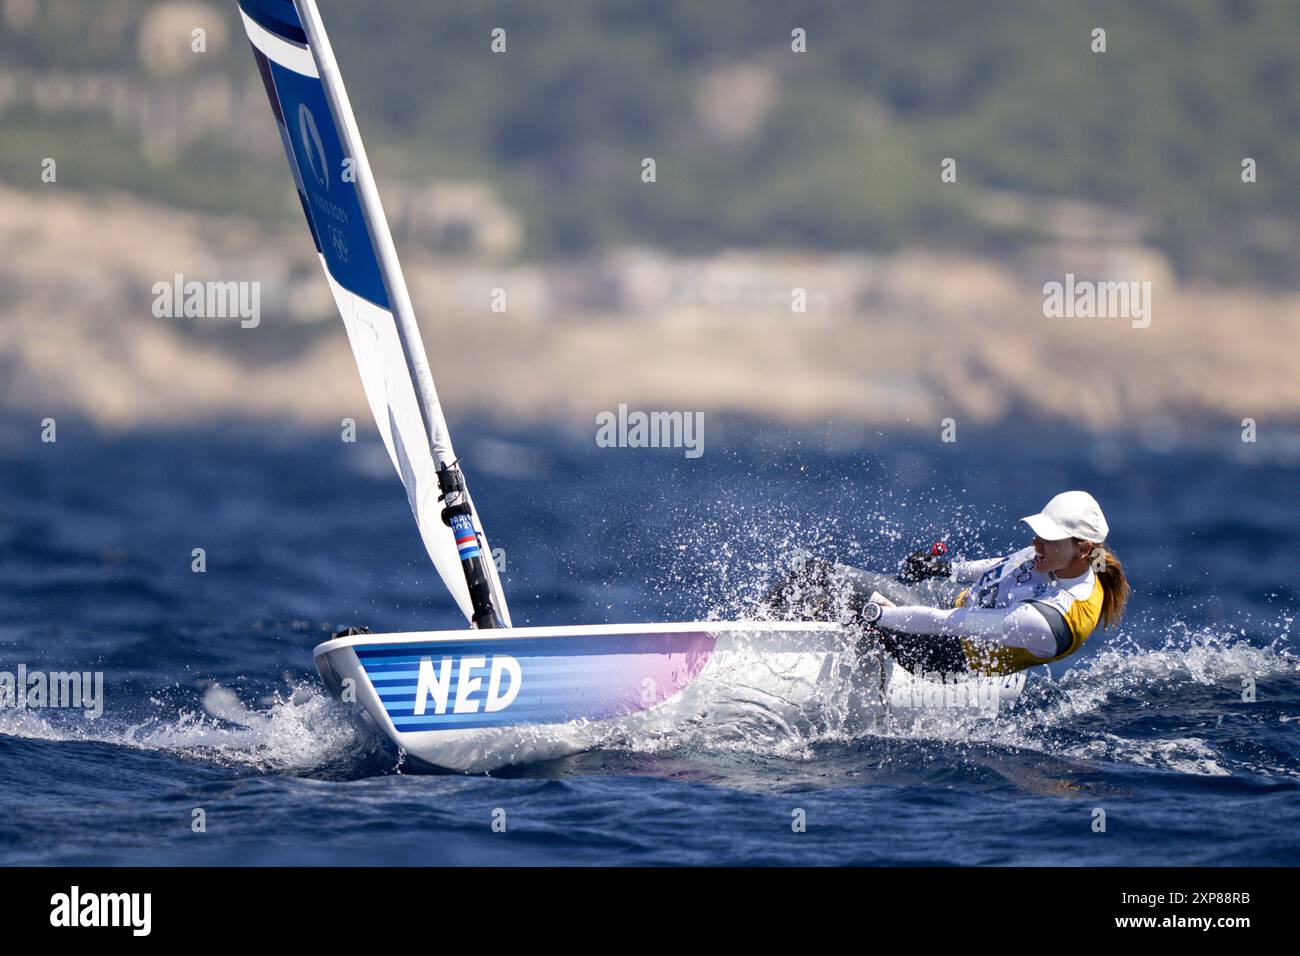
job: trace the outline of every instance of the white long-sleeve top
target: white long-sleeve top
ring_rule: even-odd
[[[1008,609],[989,609],[967,606],[950,609],[942,609],[920,606],[884,607],[878,624],[892,630],[919,635],[950,635],[979,638],[1008,646],[1020,647],[1045,660],[1056,657],[1058,644],[1056,635],[1044,614],[1030,603],[1023,602]]]
[[[1025,650],[1044,661],[1063,653],[1062,641],[1068,642],[1068,634],[1061,629],[1074,602],[1087,600],[1094,590],[1095,576],[1091,569],[1073,579],[1035,571],[1033,547],[1002,557],[982,560],[952,562],[952,579],[973,584],[963,606],[950,609],[915,606],[883,607],[879,625],[894,631],[923,635],[950,635],[975,638]]]

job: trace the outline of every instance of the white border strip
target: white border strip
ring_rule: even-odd
[[[363,634],[327,640],[314,648],[313,656],[318,657],[333,651],[365,644],[392,644],[451,641],[482,641],[531,638],[563,638],[587,636],[647,635],[700,632],[714,635],[758,633],[849,634],[840,624],[831,622],[748,621],[687,622],[631,624],[601,624],[581,626],[525,626],[500,629],[481,629]]]
[[[271,60],[279,65],[302,75],[319,79],[319,72],[312,54],[307,47],[294,44],[270,32],[253,20],[240,7],[239,11],[247,33],[254,46]]]

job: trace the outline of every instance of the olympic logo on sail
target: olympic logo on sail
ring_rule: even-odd
[[[304,103],[299,105],[299,118],[300,136],[304,147],[306,162],[320,185],[328,190],[330,186],[326,153],[321,135],[312,112]]]

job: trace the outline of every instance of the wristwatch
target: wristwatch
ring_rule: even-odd
[[[873,600],[864,605],[861,613],[862,617],[867,623],[872,624],[876,623],[882,615],[883,611],[882,606]]]

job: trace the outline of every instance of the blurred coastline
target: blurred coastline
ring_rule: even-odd
[[[1099,432],[1214,423],[1300,427],[1300,200],[1287,186],[1300,171],[1293,75],[1300,57],[1293,12],[1277,2],[1200,3],[1138,15],[1122,3],[1098,3],[1113,49],[1089,51],[1090,16],[1029,6],[881,3],[870,16],[816,6],[801,14],[810,53],[791,52],[789,14],[764,0],[699,8],[679,2],[614,9],[590,0],[527,14],[496,0],[465,11],[385,3],[371,9],[322,0],[367,140],[448,414],[584,427],[620,403],[811,424],[842,420],[879,428],[937,430],[944,419],[982,427],[1029,420]],[[238,416],[319,426],[368,417],[350,354],[309,240],[233,3],[199,0],[0,0],[0,404],[14,415],[76,413],[114,430],[197,423]],[[1151,320],[1045,317],[1043,285],[1065,279],[1151,283]],[[153,288],[173,280],[257,283],[260,320],[155,318]],[[498,22],[513,29],[511,53],[494,58],[485,40]],[[638,181],[644,155],[660,158],[658,182]],[[1244,155],[1260,161],[1258,182],[1241,180]],[[956,154],[957,182],[940,182],[941,163]],[[57,182],[41,180],[45,160],[58,160]]]
[[[398,240],[435,374],[448,412],[517,422],[583,423],[620,404],[744,415],[796,424],[839,419],[933,431],[945,417],[976,426],[1009,421],[1057,422],[1092,431],[1125,430],[1155,420],[1300,422],[1300,294],[1179,284],[1149,248],[1038,247],[1024,258],[1000,260],[918,249],[884,255],[733,249],[691,258],[630,246],[576,262],[496,265],[443,256]],[[43,195],[0,188],[0,365],[0,401],[6,409],[42,415],[73,411],[109,428],[194,423],[240,415],[317,426],[367,414],[351,354],[305,230],[297,223],[271,229],[243,216],[213,216],[151,204],[124,193],[95,197],[60,191]],[[1130,274],[1133,257],[1153,276],[1151,325],[1138,329],[1126,318],[1046,318],[1041,283],[1091,260],[1095,277]],[[178,275],[201,282],[213,277],[261,283],[261,322],[247,329],[235,318],[156,318],[153,287]],[[807,312],[791,312],[791,289],[807,292]],[[506,290],[506,312],[492,311],[494,288]]]

